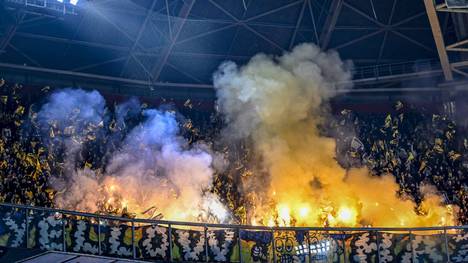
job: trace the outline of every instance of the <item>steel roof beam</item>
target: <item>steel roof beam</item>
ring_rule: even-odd
[[[89,69],[100,66],[110,63],[121,61],[122,61],[127,58],[124,56],[122,57],[115,58],[108,60],[106,60],[101,62],[90,64],[85,65],[75,68],[71,69],[71,71],[80,71]]]
[[[213,88],[213,86],[205,84],[181,83],[155,82],[153,82],[142,80],[123,78],[102,75],[70,71],[66,70],[62,70],[39,67],[20,65],[5,63],[0,63],[0,68],[6,68],[10,69],[36,73],[45,73],[71,77],[92,79],[98,81],[106,81],[118,83],[122,84],[148,86],[166,87],[195,88],[200,89]]]
[[[112,45],[110,44],[105,44],[101,43],[84,41],[58,37],[44,35],[22,32],[18,32],[17,31],[16,36],[21,37],[50,41],[58,43],[72,44],[77,45],[88,47],[102,48],[105,49],[116,51],[127,52],[130,50],[130,47]]]
[[[18,32],[16,34],[17,37],[22,37],[34,39],[38,39],[52,42],[76,45],[88,47],[95,47],[113,51],[125,53],[130,51],[130,47],[112,45],[92,42],[55,37],[35,34]],[[234,59],[247,60],[251,58],[251,56],[231,55],[220,54],[197,52],[193,52],[173,51],[172,55],[178,56],[199,57],[226,58]],[[152,51],[134,51],[133,54],[135,56],[158,57],[162,54],[159,53],[160,50],[156,50]],[[184,43],[184,41],[178,43]]]
[[[340,49],[345,47],[356,43],[371,37],[375,35],[379,34],[385,31],[386,30],[382,28],[377,31],[373,32],[370,33],[357,38],[346,42],[339,45],[335,47],[332,48],[336,49]]]
[[[7,45],[19,54],[25,58],[30,62],[35,65],[41,67],[41,64],[26,54],[20,49],[16,47],[10,43],[10,44]]]
[[[90,80],[96,81],[96,83],[110,83],[105,86],[110,86],[114,85],[121,86],[129,85],[151,90],[155,87],[170,88],[186,88],[200,90],[212,90],[213,86],[209,84],[177,83],[155,82],[133,79],[115,77],[100,75],[77,72],[29,66],[4,63],[0,63],[0,68],[9,69],[15,71],[20,71],[23,77],[24,73],[39,74],[50,74],[53,79],[58,79],[63,80],[63,77],[69,77],[71,81],[86,82]],[[414,73],[402,74],[390,76],[361,79],[352,80],[352,82],[357,85],[364,85],[381,83],[385,83],[393,81],[400,81],[406,79],[425,77],[431,77],[439,75],[442,75],[442,70],[436,70],[430,70]],[[391,91],[400,92],[408,91],[408,89],[402,88],[386,89],[388,88],[361,88],[348,89],[337,92],[342,93],[368,93],[387,92]],[[423,88],[412,88],[411,90],[416,92],[421,91],[427,91]]]
[[[273,46],[280,50],[284,52],[284,48],[280,46],[276,43],[256,30],[246,23],[246,22],[259,18],[286,8],[292,6],[296,5],[302,2],[301,0],[293,2],[288,4],[268,11],[245,20],[241,20],[236,17],[227,10],[212,0],[209,0],[212,5],[213,5],[228,16],[238,24],[242,26],[249,31],[254,34],[261,38]]]
[[[387,40],[388,34],[389,32],[387,31],[389,30],[385,31],[384,35],[380,48],[378,57],[377,64],[379,64],[384,52]],[[392,24],[393,18],[395,12],[396,6],[398,0],[393,0],[392,8],[391,11],[390,16],[388,20],[387,26],[389,26]]]
[[[300,13],[296,22],[296,25],[292,36],[289,45],[289,49],[292,49],[293,45],[294,45],[298,31],[302,22],[306,7],[307,7],[307,4],[308,0],[304,0],[303,4],[301,8]]]
[[[395,34],[420,47],[430,52],[434,52],[433,48],[427,46],[418,41],[413,39],[413,38],[406,36],[408,35],[402,34],[402,33],[392,29],[391,32]]]
[[[211,89],[214,87],[210,84],[179,83],[155,82],[145,80],[122,78],[110,76],[64,70],[52,69],[48,68],[20,65],[5,63],[0,63],[0,68],[5,68],[9,69],[35,73],[47,73],[59,76],[66,76],[78,78],[92,79],[98,81],[106,81],[118,83],[125,85],[131,85],[154,86],[174,87],[175,88],[198,88]],[[383,76],[355,79],[351,81],[355,84],[366,84],[379,83],[391,81],[397,81],[413,78],[442,75],[442,69],[429,69],[424,71],[423,71]],[[468,65],[468,61],[466,64],[459,63],[455,66],[461,67]]]
[[[150,19],[153,13],[153,9],[154,9],[158,1],[159,0],[153,0],[151,5],[147,12],[146,16],[141,26],[137,35],[129,52],[128,51],[128,56],[121,70],[120,74],[121,78],[125,72],[129,62],[130,62],[131,58],[133,58],[136,60],[138,59],[133,56],[134,52],[146,27],[146,26]]]
[[[4,52],[5,52],[6,47],[8,46],[15,34],[19,26],[22,22],[25,16],[25,12],[21,12],[17,15],[20,17],[17,17],[15,23],[8,28],[7,32],[0,43],[0,54]]]
[[[262,13],[248,18],[246,18],[248,19],[241,21],[245,23],[256,19],[261,18],[274,13],[282,10],[299,4],[306,1],[302,0],[297,0],[293,2],[287,4]],[[211,0],[209,1],[213,3],[215,1],[213,1]],[[218,6],[217,6],[218,8],[220,7]]]
[[[186,0],[179,13],[178,19],[180,20],[176,22],[176,24],[173,28],[173,36],[168,46],[165,47],[161,55],[161,59],[157,61],[156,65],[152,68],[150,78],[154,80],[158,80],[165,65],[175,45],[185,23],[195,3],[195,0]]]
[[[376,19],[370,16],[356,7],[347,2],[343,2],[343,6],[344,4],[345,6],[361,16],[378,25],[382,27],[383,27],[387,26]]]
[[[23,37],[32,39],[36,39],[60,43],[76,45],[87,47],[100,48],[119,52],[123,52],[128,53],[131,49],[131,47],[125,46],[119,46],[108,44],[93,42],[58,37],[42,35],[22,32],[17,32],[15,36],[19,37]],[[154,50],[150,52],[148,51],[134,51],[132,55],[145,56],[158,56],[158,50]]]
[[[343,0],[333,0],[330,6],[330,9],[331,13],[329,13],[323,26],[323,29],[320,36],[320,46],[323,50],[327,49],[331,39],[331,36],[335,28],[340,13],[343,5]]]
[[[130,35],[124,30],[121,28],[113,21],[109,18],[102,12],[100,11],[98,7],[97,7],[94,9],[96,14],[97,14],[104,20],[111,25],[118,31],[128,39],[128,40],[133,41],[134,37]],[[138,45],[139,47],[143,49],[142,47]],[[90,8],[92,7],[87,7]]]
[[[424,0],[426,10],[429,20],[431,26],[432,32],[435,42],[439,56],[439,57],[444,74],[445,79],[449,81],[453,80],[453,73],[451,69],[450,62],[447,53],[444,40],[436,10],[433,0]]]
[[[309,11],[313,26],[313,30],[317,46],[318,45],[319,45],[320,40],[318,35],[316,23],[313,11],[313,8],[310,0],[308,0],[307,3],[308,3]]]

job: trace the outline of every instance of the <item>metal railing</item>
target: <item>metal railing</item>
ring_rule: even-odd
[[[361,231],[376,233],[377,247],[377,254],[380,254],[380,235],[395,232],[409,234],[412,255],[414,260],[416,256],[413,242],[417,232],[424,231],[428,231],[442,236],[444,240],[445,255],[448,263],[450,260],[450,253],[448,243],[448,231],[452,231],[459,230],[468,231],[468,225],[461,226],[419,227],[410,228],[406,227],[402,228],[398,227],[350,227],[274,227],[243,225],[222,224],[187,222],[160,220],[130,218],[81,212],[59,209],[4,203],[0,203],[0,219],[5,215],[5,208],[13,210],[17,213],[25,214],[25,232],[26,248],[29,248],[30,228],[31,217],[33,217],[35,212],[47,213],[56,215],[61,221],[62,231],[62,245],[61,249],[52,249],[50,250],[67,251],[66,236],[66,230],[67,220],[72,220],[73,217],[77,218],[86,219],[90,222],[93,221],[97,226],[97,231],[98,255],[102,254],[101,241],[101,229],[105,222],[118,222],[118,225],[125,225],[131,227],[132,258],[137,259],[135,236],[136,228],[136,224],[144,224],[164,226],[168,229],[169,236],[168,258],[171,263],[174,259],[173,251],[174,245],[174,241],[171,235],[176,226],[182,229],[201,228],[204,238],[204,246],[205,258],[207,262],[209,261],[208,250],[209,252],[208,235],[208,229],[215,229],[232,230],[236,232],[239,257],[238,262],[244,262],[242,252],[242,232],[247,230],[271,232],[271,245],[273,253],[272,258],[276,263],[276,255],[275,248],[274,233],[278,231],[304,231],[306,236],[303,253],[309,254],[308,261],[312,263],[312,258],[311,253],[316,245],[312,244],[310,236],[311,231],[316,231],[325,234],[333,233],[343,239],[341,242],[344,255],[345,262],[347,262],[347,251],[345,239],[347,235]]]
[[[352,70],[353,78],[354,80],[367,79],[378,79],[383,77],[409,74],[416,73],[424,71],[432,71],[441,69],[440,61],[435,59],[429,59],[427,60],[420,60],[398,63],[375,65],[369,66],[357,67]]]

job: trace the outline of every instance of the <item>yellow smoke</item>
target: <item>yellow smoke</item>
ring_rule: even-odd
[[[348,64],[341,61],[337,53],[331,52],[327,53],[320,51],[315,45],[305,44],[297,47],[291,52],[278,57],[271,57],[261,54],[256,56],[246,65],[240,68],[230,62],[223,64],[215,75],[214,82],[218,97],[218,104],[228,123],[226,133],[230,139],[252,139],[255,153],[263,160],[262,167],[268,171],[270,181],[269,185],[263,185],[268,200],[272,200],[273,205],[264,202],[265,198],[257,198],[252,200],[263,200],[255,203],[251,224],[277,225],[338,226],[429,226],[454,223],[451,215],[441,203],[441,199],[435,195],[427,195],[423,205],[425,212],[419,214],[415,212],[415,205],[412,201],[399,199],[396,194],[398,186],[391,175],[379,177],[373,176],[365,169],[345,171],[335,160],[335,140],[320,136],[317,126],[324,121],[322,112],[327,100],[334,96],[339,88],[350,88],[343,85],[339,86],[335,83],[345,83],[351,79]],[[256,196],[263,193],[245,193]],[[260,184],[254,180],[248,184]]]

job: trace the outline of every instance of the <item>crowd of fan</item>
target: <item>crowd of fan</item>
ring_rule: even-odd
[[[51,92],[50,87],[36,89],[32,92],[19,84],[10,84],[0,79],[0,202],[16,203],[43,206],[53,206],[53,201],[55,196],[62,193],[64,189],[53,189],[50,185],[50,179],[65,178],[68,169],[87,168],[93,170],[97,176],[104,174],[106,166],[112,155],[118,149],[126,134],[142,121],[143,117],[142,111],[149,106],[145,103],[134,103],[122,112],[117,113],[116,102],[106,111],[106,119],[98,123],[79,119],[79,109],[77,109],[59,123],[55,121],[48,121],[47,125],[41,124],[38,115],[41,107]],[[190,142],[206,138],[213,135],[213,129],[207,129],[210,133],[201,133],[202,128],[207,126],[195,127],[191,120],[181,117],[181,129]],[[72,141],[83,145],[79,151],[71,153],[66,148],[67,141],[62,138],[68,138]],[[193,116],[198,113],[189,100],[183,106],[185,112],[191,111]],[[73,164],[68,163],[69,154],[73,154]],[[173,106],[166,105],[167,110],[172,110]],[[171,100],[165,102],[171,104]]]
[[[393,111],[386,114],[371,114],[357,113],[346,110],[341,111],[335,121],[329,123],[327,128],[337,141],[337,159],[345,168],[366,166],[377,176],[389,173],[394,175],[400,186],[400,195],[413,197],[418,203],[421,199],[420,187],[424,184],[434,185],[445,197],[447,203],[455,204],[460,207],[459,218],[462,223],[468,223],[468,142],[464,132],[448,117],[442,114],[435,114],[409,108],[401,102],[397,102]],[[50,91],[48,87],[43,88],[35,96],[23,91],[22,85],[14,84],[9,85],[0,79],[0,123],[1,127],[0,146],[0,201],[43,206],[53,206],[54,195],[58,193],[47,184],[52,174],[58,176],[63,173],[64,166],[59,145],[55,148],[45,147],[43,132],[38,126],[37,115],[41,101]],[[106,159],[119,145],[95,143],[97,135],[103,138],[123,136],[132,126],[131,121],[122,127],[114,121],[105,124],[104,133],[97,134],[96,130],[103,128],[101,124],[90,124],[81,131],[75,131],[72,126],[70,131],[48,131],[48,140],[53,140],[57,132],[83,132],[82,143],[87,145],[85,152],[80,153],[78,165],[92,169],[98,172],[104,169]],[[184,124],[184,135],[192,141],[202,139],[208,141],[218,135],[222,125],[219,117],[207,116],[204,120],[195,124],[189,118]],[[181,112],[192,112],[192,105],[187,102]]]
[[[48,187],[48,182],[51,172],[46,148],[42,146],[38,138],[29,133],[25,133],[22,127],[34,123],[35,115],[33,112],[34,104],[30,103],[31,97],[25,97],[21,85],[6,85],[4,80],[0,80],[0,125],[1,129],[0,146],[0,201],[6,202],[46,206],[51,206],[53,190]]]
[[[440,193],[442,193],[447,204],[455,204],[460,207],[459,220],[463,223],[468,223],[468,148],[467,131],[460,128],[445,114],[437,114],[419,109],[408,108],[401,102],[396,102],[395,109],[387,114],[373,114],[354,113],[344,109],[336,121],[331,125],[335,128],[338,148],[337,154],[342,165],[346,167],[354,167],[367,166],[374,175],[393,174],[400,187],[399,195],[413,198],[417,203],[421,201],[423,185],[434,185]]]

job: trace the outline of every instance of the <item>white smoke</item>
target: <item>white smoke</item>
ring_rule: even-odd
[[[414,212],[414,205],[410,200],[402,201],[395,196],[398,186],[392,176],[372,177],[367,170],[345,170],[336,161],[334,139],[322,137],[318,128],[325,120],[324,105],[341,89],[348,89],[351,77],[350,69],[351,63],[343,62],[336,52],[324,52],[314,45],[304,44],[279,57],[274,57],[263,54],[255,55],[247,65],[240,67],[231,62],[223,63],[213,77],[218,99],[217,103],[227,122],[224,134],[229,143],[237,143],[239,139],[253,142],[253,160],[258,160],[259,170],[268,175],[268,180],[256,174],[239,180],[244,185],[238,189],[256,189],[251,193],[245,193],[253,204],[254,216],[268,221],[275,215],[288,224],[292,216],[297,220],[297,224],[322,226],[325,219],[331,225],[359,225],[392,226],[396,224],[419,225],[436,225],[446,214],[446,210],[439,205],[440,198],[434,195],[427,197],[424,205],[429,209],[423,218]],[[51,182],[55,188],[65,190],[55,198],[59,207],[95,212],[104,204],[126,207],[140,216],[146,216],[145,210],[155,207],[167,220],[206,221],[213,215],[219,221],[225,221],[228,213],[215,194],[208,192],[213,187],[214,165],[223,161],[205,143],[190,144],[181,136],[174,113],[153,109],[143,111],[143,121],[133,128],[126,126],[126,118],[140,114],[141,107],[136,100],[116,107],[116,127],[130,132],[116,132],[117,136],[107,136],[106,128],[110,122],[103,97],[98,93],[67,89],[53,94],[39,113],[40,124],[50,139],[46,140],[52,153],[62,147],[65,153],[65,174]],[[115,140],[116,150],[111,153],[103,173],[94,170],[77,168],[80,154],[91,138],[94,144],[104,142],[104,138]],[[277,214],[272,216],[272,202]],[[70,133],[72,125],[76,130]]]
[[[348,89],[350,87],[336,84],[349,82],[351,74],[347,69],[352,65],[342,61],[336,52],[323,53],[317,46],[309,44],[298,45],[291,53],[286,53],[280,57],[271,57],[264,54],[259,54],[253,57],[247,65],[239,69],[234,62],[224,62],[214,76],[214,85],[217,91],[218,103],[228,122],[231,129],[229,133],[233,133],[240,137],[246,137],[256,130],[260,124],[275,127],[297,122],[305,119],[314,111],[318,111],[322,102],[334,96],[338,88]]]
[[[350,63],[342,61],[336,52],[323,52],[317,46],[310,44],[302,44],[279,57],[273,57],[262,54],[254,56],[246,65],[239,68],[234,62],[223,63],[214,76],[214,84],[218,98],[218,105],[227,120],[225,134],[228,139],[246,139],[253,144],[252,149],[260,162],[260,170],[266,170],[269,182],[257,174],[242,180],[245,189],[263,189],[263,191],[245,193],[253,203],[253,222],[263,221],[264,224],[288,224],[295,220],[297,224],[323,226],[324,222],[329,225],[343,225],[350,226],[368,224],[380,226],[395,226],[401,223],[414,225],[437,224],[445,215],[445,209],[439,205],[440,197],[431,197],[429,201],[432,205],[430,215],[423,218],[414,213],[414,204],[410,201],[402,201],[396,197],[397,184],[391,176],[373,178],[367,170],[356,170],[346,171],[336,162],[335,140],[321,136],[319,128],[327,115],[323,113],[329,99],[336,95],[338,90],[351,88],[342,83],[351,83]]]
[[[105,111],[105,102],[103,97],[96,91],[87,92],[80,89],[64,89],[50,95],[47,103],[43,105],[38,116],[39,120],[42,122],[47,122],[48,124],[57,123],[58,128],[63,129],[68,125],[75,124],[74,121],[77,120],[81,122],[77,124],[84,124],[88,122],[97,123],[103,120],[103,115]]]
[[[143,111],[144,121],[128,133],[117,151],[113,152],[103,174],[98,174],[89,169],[76,169],[76,158],[67,158],[65,176],[54,180],[55,187],[60,189],[65,187],[65,191],[57,196],[56,203],[59,207],[94,212],[103,201],[115,206],[121,205],[140,215],[150,208],[155,207],[157,212],[162,213],[165,218],[175,220],[198,220],[200,216],[216,215],[220,221],[225,220],[227,213],[215,195],[207,193],[212,185],[214,171],[212,153],[206,145],[200,144],[191,147],[186,140],[179,135],[179,127],[174,113],[150,109]],[[108,119],[105,115],[105,102],[101,95],[95,91],[91,92],[67,89],[53,94],[38,114],[44,131],[56,130],[57,135],[49,142],[49,150],[59,145],[65,145],[65,152],[73,151],[74,155],[85,147],[89,125],[94,127],[93,134],[104,132],[104,121]],[[116,107],[117,125],[124,126],[125,114],[139,112],[140,107],[138,102],[134,100]],[[63,130],[72,125],[76,128],[76,133],[68,135],[63,134]],[[217,211],[211,211],[214,206]],[[97,137],[97,143],[101,143]]]

